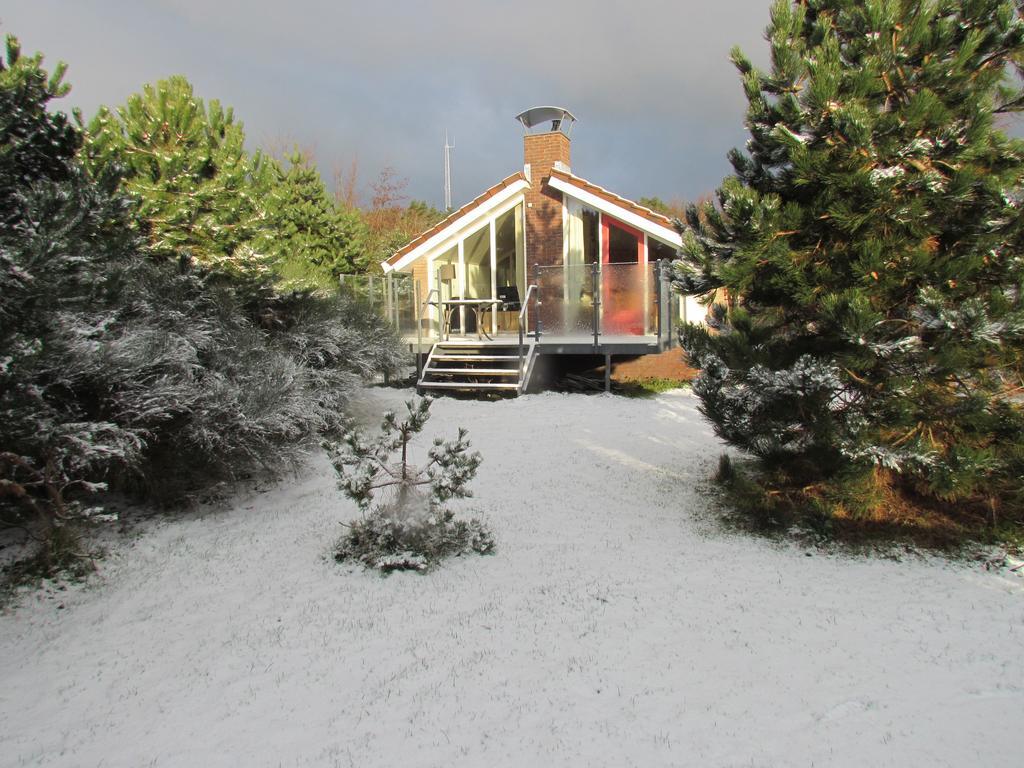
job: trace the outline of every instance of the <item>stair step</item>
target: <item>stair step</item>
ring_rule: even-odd
[[[508,352],[513,350],[518,351],[518,345],[488,345],[480,346],[458,345],[440,345],[437,347],[438,351],[459,352],[469,352],[484,353],[490,351],[497,351]]]
[[[436,354],[432,357],[432,361],[462,362],[481,361],[519,361],[519,355],[474,355],[440,354]]]
[[[484,375],[507,376],[519,376],[519,372],[518,368],[512,369],[507,368],[499,369],[467,368],[431,368],[426,369],[426,373],[431,374],[443,374],[456,375],[477,376]]]
[[[469,382],[433,382],[425,381],[419,383],[418,386],[425,389],[434,388],[461,389],[471,390],[490,389],[517,390],[519,385],[516,383],[491,383]]]
[[[435,344],[428,356],[427,367],[421,370],[421,375],[416,387],[422,391],[436,390],[461,391],[466,393],[495,391],[515,396],[521,392],[525,378],[532,370],[537,350],[533,341],[528,345],[520,346],[514,343],[486,344],[448,342]]]
[[[449,350],[473,350],[482,351],[500,349],[507,350],[514,349],[518,349],[518,344],[514,343],[508,344],[451,344],[443,343],[437,345],[438,349]]]

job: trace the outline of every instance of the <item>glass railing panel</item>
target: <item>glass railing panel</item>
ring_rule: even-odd
[[[412,275],[402,273],[389,275],[390,289],[390,313],[392,322],[401,336],[414,336],[417,331],[417,312],[414,280]]]
[[[339,279],[340,289],[342,294],[365,302],[382,313],[386,313],[387,305],[387,280],[385,276],[379,275],[341,275]]]
[[[541,325],[543,333],[547,335],[561,335],[564,331],[563,311],[562,309],[565,286],[565,273],[561,266],[555,267],[537,267],[535,278],[537,289],[536,293],[539,304],[537,308],[537,317]]]
[[[540,301],[539,315],[543,334],[549,336],[592,337],[594,332],[594,287],[593,270],[590,265],[574,265],[568,266],[540,267],[536,275]]]
[[[652,314],[651,305],[655,303],[654,293],[655,283],[653,271],[646,264],[632,263],[602,264],[601,284],[602,296],[602,323],[601,330],[603,336],[632,336],[653,335],[657,333],[656,316]]]
[[[423,308],[417,306],[417,300],[421,305],[424,299],[416,295],[414,279],[411,274],[396,273],[388,275],[342,275],[339,279],[339,290],[340,294],[365,304],[387,321],[403,336],[412,337],[417,334],[417,317],[422,315],[420,320],[421,336],[431,336],[435,324],[431,307]]]

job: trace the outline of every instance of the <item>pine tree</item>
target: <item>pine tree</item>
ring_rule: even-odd
[[[117,180],[89,178],[75,159],[82,138],[64,113],[50,110],[51,102],[70,90],[62,80],[66,67],[61,62],[50,75],[42,68],[43,55],[22,56],[16,37],[6,37],[6,62],[0,61],[0,357],[0,528],[16,527],[40,543],[39,564],[45,569],[67,565],[78,546],[72,523],[97,511],[82,500],[102,488],[107,472],[135,464],[140,454],[142,436],[83,404],[74,391],[86,372],[69,361],[68,346],[90,347],[94,325],[79,322],[85,307],[102,323],[101,308],[115,281],[106,266],[135,252],[136,243],[129,226],[130,204],[112,192]]]
[[[17,225],[22,208],[16,192],[32,182],[67,178],[69,161],[78,149],[81,140],[78,132],[63,113],[47,111],[50,102],[67,94],[69,86],[62,81],[67,67],[61,61],[49,76],[42,67],[42,56],[38,53],[30,57],[23,56],[16,36],[8,35],[6,39],[6,62],[0,59],[0,144],[0,214],[6,227]]]
[[[458,520],[445,505],[448,500],[472,496],[468,486],[483,459],[478,452],[471,452],[466,430],[460,428],[454,442],[435,438],[423,466],[413,464],[410,450],[412,441],[424,428],[430,416],[431,399],[406,402],[407,417],[401,420],[391,410],[384,415],[380,434],[370,441],[358,430],[348,430],[340,441],[325,441],[323,445],[339,478],[338,487],[358,505],[364,516],[348,525],[348,531],[338,543],[335,554],[338,561],[354,560],[385,572],[396,570],[424,570],[441,558],[470,551],[485,554],[494,551],[494,540],[490,532],[478,519]]]
[[[263,202],[268,211],[269,239],[264,248],[272,257],[274,270],[283,286],[295,288],[337,286],[339,275],[353,272],[365,244],[366,228],[356,211],[339,210],[330,196],[317,169],[300,152],[289,156],[287,171],[276,167],[268,185],[270,192]]]
[[[867,0],[777,0],[766,35],[771,49],[771,72],[758,71],[738,49],[732,53],[747,99],[748,149],[729,154],[735,172],[717,192],[717,203],[688,208],[676,283],[682,292],[716,297],[711,332],[692,326],[682,332],[683,347],[702,372],[695,386],[704,411],[724,440],[757,456],[776,486],[837,483],[868,472],[912,498],[976,502],[994,517],[999,507],[1021,509],[1024,468],[1024,419],[1019,392],[1024,329],[1022,226],[1024,144],[1004,134],[1005,120],[1024,106],[1018,65],[1024,58],[1024,25],[1019,4],[1010,0]]]
[[[193,261],[204,267],[235,276],[259,276],[269,269],[265,255],[256,251],[256,244],[266,240],[266,224],[260,201],[267,190],[260,181],[267,179],[261,155],[249,156],[244,147],[245,137],[242,125],[234,120],[233,110],[212,99],[207,106],[184,77],[175,76],[144,87],[141,93],[132,95],[116,113],[103,106],[89,125],[84,150],[85,161],[93,172],[114,165],[122,170],[125,192],[138,202],[150,251],[155,257]]]

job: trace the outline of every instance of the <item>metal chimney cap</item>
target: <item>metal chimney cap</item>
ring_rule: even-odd
[[[551,121],[551,132],[562,131],[568,135],[572,125],[577,120],[566,108],[554,106],[539,106],[528,109],[518,115],[514,118],[519,121],[527,131],[544,122]]]

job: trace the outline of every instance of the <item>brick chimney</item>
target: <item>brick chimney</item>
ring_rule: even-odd
[[[531,186],[525,193],[526,209],[526,234],[528,269],[531,281],[533,265],[558,265],[563,262],[562,193],[547,186],[547,179],[557,162],[562,170],[568,171],[570,166],[570,138],[558,129],[546,132],[524,135],[524,162]]]

